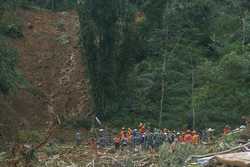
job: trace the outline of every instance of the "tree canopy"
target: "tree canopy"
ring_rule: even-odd
[[[119,124],[134,124],[140,121],[146,121],[156,126],[162,120],[162,126],[171,128],[193,126],[201,127],[216,126],[223,126],[228,123],[237,124],[241,116],[249,114],[250,91],[249,86],[250,67],[249,40],[249,11],[250,5],[249,1],[209,0],[193,0],[187,1],[161,0],[127,1],[111,0],[107,1],[81,0],[79,6],[79,12],[81,27],[82,56],[88,66],[88,75],[90,80],[93,110],[97,114],[102,115],[105,120]]]

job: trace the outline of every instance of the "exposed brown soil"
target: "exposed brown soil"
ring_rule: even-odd
[[[8,98],[8,102],[13,111],[15,116],[11,118],[14,124],[30,128],[43,127],[47,124],[49,119],[48,102],[52,104],[54,112],[60,115],[64,115],[68,118],[78,117],[89,112],[88,105],[88,100],[86,80],[84,78],[84,68],[81,61],[78,36],[79,26],[77,15],[75,11],[61,12],[54,12],[43,10],[18,10],[17,13],[23,21],[23,28],[24,38],[17,39],[11,42],[18,50],[20,57],[19,69],[34,88],[33,94],[25,90],[20,90],[17,95]]]

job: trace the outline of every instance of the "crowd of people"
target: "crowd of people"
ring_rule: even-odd
[[[214,129],[210,128],[201,131],[197,131],[193,129],[188,129],[180,131],[172,130],[165,128],[161,129],[146,127],[144,123],[140,123],[138,127],[134,129],[130,128],[124,128],[126,127],[121,128],[119,132],[114,135],[114,133],[110,133],[107,129],[100,129],[95,139],[90,143],[96,143],[97,148],[102,148],[110,146],[115,146],[116,150],[127,148],[135,148],[139,146],[139,148],[144,149],[157,150],[162,144],[167,143],[171,145],[180,144],[187,144],[198,145],[202,143],[211,143],[215,140],[214,135]],[[226,125],[223,130],[223,134],[226,135],[231,132],[237,131],[246,128],[246,125],[241,125],[241,127],[234,130],[232,130],[230,126]],[[76,134],[76,142],[78,146],[81,140],[79,131]]]
[[[122,149],[125,147],[130,147],[141,146],[141,148],[146,149],[157,149],[164,143],[168,143],[170,144],[177,143],[198,145],[200,143],[201,139],[201,134],[194,130],[188,130],[180,132],[178,132],[174,130],[170,130],[165,128],[163,129],[156,129],[146,128],[144,123],[140,123],[137,129],[125,128],[121,128],[120,132],[116,135],[113,141],[116,149]]]

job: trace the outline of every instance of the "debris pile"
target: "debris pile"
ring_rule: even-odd
[[[237,129],[219,139],[214,146],[215,149],[210,149],[214,151],[205,155],[191,155],[186,161],[186,166],[209,167],[234,166],[235,167],[248,167],[250,164],[250,151],[249,146],[250,148],[250,143],[249,138],[242,140],[240,139],[242,135],[247,133],[248,129],[244,128],[245,129]]]

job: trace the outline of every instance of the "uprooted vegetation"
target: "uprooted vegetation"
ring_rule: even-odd
[[[218,136],[211,144],[202,144],[196,145],[180,143],[176,143],[174,146],[167,143],[163,144],[157,152],[157,150],[153,151],[146,149],[139,145],[135,147],[131,147],[129,146],[119,150],[115,149],[114,145],[98,148],[90,142],[95,135],[86,131],[83,134],[83,140],[81,145],[75,145],[74,132],[67,131],[55,132],[56,129],[50,128],[47,132],[39,133],[40,141],[32,137],[37,135],[37,132],[23,133],[21,134],[31,141],[29,143],[19,144],[12,148],[12,152],[2,152],[0,155],[0,164],[6,165],[7,164],[15,164],[19,167],[29,164],[30,166],[43,167],[82,167],[80,166],[97,167],[107,166],[114,167],[171,167],[181,167],[185,165],[191,167],[204,167],[204,164],[208,164],[208,160],[202,160],[202,158],[214,156],[229,153],[241,151],[244,146],[238,144],[240,134],[245,131],[237,131],[226,135],[220,138]],[[67,134],[62,137],[66,140],[61,140],[61,133]],[[249,144],[245,146],[249,146]]]

